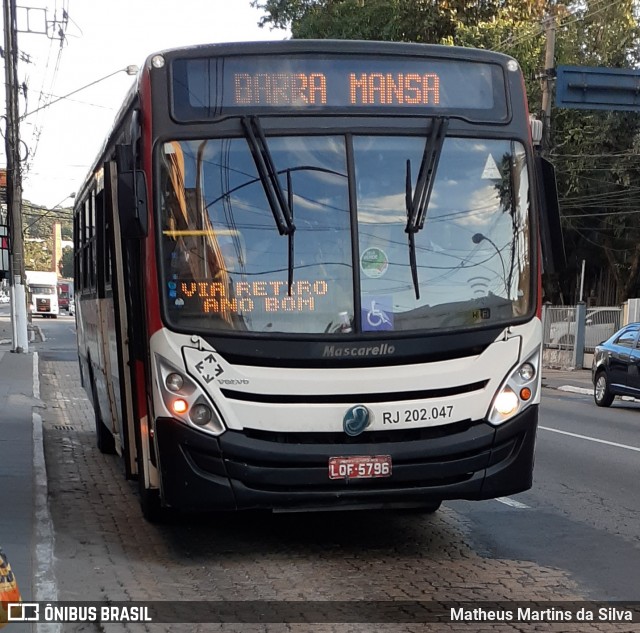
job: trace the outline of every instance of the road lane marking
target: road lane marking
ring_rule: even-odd
[[[612,446],[634,451],[636,452],[640,452],[640,448],[627,445],[619,443],[613,442],[591,437],[543,426],[539,426],[540,429],[577,438]]]
[[[529,509],[530,506],[515,500],[508,497],[497,497],[495,500],[506,505],[512,507],[520,509]]]

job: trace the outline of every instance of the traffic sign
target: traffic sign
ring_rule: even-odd
[[[622,69],[599,67],[559,66],[557,70],[556,93],[556,106],[560,108],[620,111],[640,111],[640,70],[632,69]]]

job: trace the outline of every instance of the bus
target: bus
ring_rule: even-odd
[[[264,509],[286,511],[373,508],[414,508],[430,513],[448,499],[484,500],[524,491],[531,486],[541,382],[541,269],[554,261],[542,238],[558,226],[552,166],[541,161],[534,146],[522,74],[515,58],[476,49],[402,43],[302,40],[254,43],[224,43],[172,49],[148,57],[75,201],[74,221],[77,334],[82,383],[95,408],[97,448],[121,455],[127,476],[138,481],[143,515],[154,521],[169,508],[187,511]]]

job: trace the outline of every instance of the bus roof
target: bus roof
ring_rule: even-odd
[[[262,41],[215,43],[165,49],[149,55],[146,61],[148,65],[156,55],[164,55],[170,57],[196,57],[222,55],[253,55],[261,53],[279,54],[284,53],[350,53],[396,55],[465,59],[503,64],[515,58],[505,54],[478,48],[418,43],[363,40],[326,40],[298,39],[296,40]]]

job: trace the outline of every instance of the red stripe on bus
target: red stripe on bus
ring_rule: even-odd
[[[148,216],[148,235],[144,243],[144,251],[143,256],[145,263],[145,269],[144,273],[145,283],[147,333],[149,337],[162,328],[162,321],[160,317],[160,298],[158,288],[158,279],[154,214],[155,213],[152,182],[153,182],[152,123],[152,104],[150,71],[147,67],[142,75],[140,83],[140,94],[142,121],[141,121],[144,138],[143,144],[144,152],[142,159],[143,166],[146,176]]]

